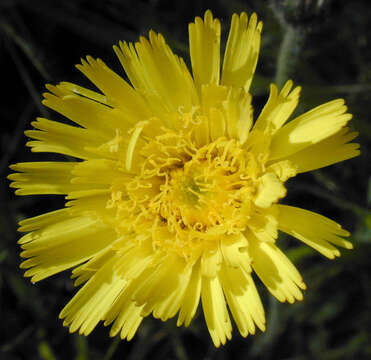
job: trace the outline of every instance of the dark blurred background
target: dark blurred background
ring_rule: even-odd
[[[0,79],[1,83],[0,138],[0,359],[9,360],[60,359],[91,360],[128,359],[133,360],[148,359],[245,359],[300,360],[371,359],[371,216],[368,210],[371,202],[370,161],[369,156],[371,137],[371,7],[369,1],[323,0],[288,0],[284,1],[240,0],[189,1],[155,0],[148,1],[140,0],[0,0]],[[9,163],[55,158],[51,155],[34,155],[24,145],[26,141],[23,131],[30,128],[30,122],[37,116],[58,119],[39,103],[45,83],[69,81],[92,87],[74,67],[86,54],[101,58],[110,66],[124,76],[111,47],[120,40],[135,41],[139,35],[146,35],[151,28],[163,34],[174,51],[189,63],[187,24],[209,7],[222,22],[225,40],[232,12],[257,12],[264,23],[261,53],[252,90],[256,115],[266,101],[270,81],[281,83],[289,77],[304,88],[298,113],[337,97],[344,97],[354,118],[351,127],[360,132],[361,157],[298,177],[288,183],[288,196],[284,201],[318,212],[335,220],[352,232],[351,240],[355,246],[354,251],[344,251],[340,259],[331,261],[293,240],[282,237],[277,241],[300,270],[308,287],[304,300],[293,305],[281,304],[272,298],[263,287],[258,286],[267,311],[267,332],[242,339],[235,327],[232,341],[218,350],[212,346],[201,311],[188,328],[176,328],[174,320],[163,323],[150,317],[145,320],[135,338],[130,342],[109,338],[107,329],[100,325],[88,338],[69,333],[58,318],[58,313],[75,292],[67,272],[33,285],[23,275],[20,269],[17,224],[18,220],[62,207],[65,200],[57,196],[16,197],[8,187]]]

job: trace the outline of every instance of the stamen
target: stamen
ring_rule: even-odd
[[[246,230],[248,221],[255,210],[254,200],[257,189],[257,180],[261,175],[268,154],[261,153],[258,160],[253,153],[242,149],[238,140],[221,137],[204,146],[198,146],[195,140],[195,117],[199,122],[202,116],[196,115],[198,109],[194,108],[190,113],[183,113],[184,109],[179,109],[179,115],[184,121],[184,127],[177,133],[170,129],[162,128],[159,134],[135,151],[145,159],[139,167],[138,174],[131,182],[127,183],[121,195],[113,195],[108,206],[117,208],[118,229],[124,229],[148,235],[152,240],[152,246],[158,250],[174,252],[190,261],[207,249],[213,244],[217,244],[221,236],[239,233]],[[131,168],[134,149],[140,134],[146,123],[142,122],[134,130],[129,143],[126,161],[127,168]]]

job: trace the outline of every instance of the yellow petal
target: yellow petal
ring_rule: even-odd
[[[106,96],[100,94],[71,83],[66,82],[62,82],[55,86],[46,85],[47,89],[53,94],[45,93],[43,104],[58,112],[80,125],[91,130],[95,130],[101,136],[108,133],[110,137],[119,130],[126,132],[137,123],[142,120],[151,117],[151,112],[144,100],[129,87],[130,94],[125,98],[120,98],[121,103],[116,105],[109,102]],[[96,65],[103,65],[98,61]],[[133,99],[130,95],[137,97]]]
[[[94,155],[92,157],[104,158],[109,159],[114,161],[118,161],[119,168],[127,173],[134,174],[134,171],[124,170],[124,164],[128,149],[130,141],[137,127],[140,129],[145,122],[146,127],[144,127],[136,140],[136,146],[142,150],[142,148],[145,143],[143,139],[141,134],[146,134],[148,137],[148,131],[155,135],[157,131],[153,131],[153,126],[157,126],[150,121],[150,120],[146,121],[138,122],[137,124],[126,131],[121,131],[121,129],[116,129],[116,134],[108,141],[101,143],[97,146],[91,145],[93,146],[86,146],[84,149]],[[143,156],[138,158],[141,152],[134,152],[134,163],[139,160],[143,160]],[[127,135],[131,134],[132,136]]]
[[[257,62],[260,49],[262,22],[257,23],[257,15],[253,13],[248,21],[248,15],[244,12],[239,16],[233,13],[232,20],[224,57],[221,84],[237,87],[242,87],[248,93]]]
[[[250,265],[251,259],[248,254],[247,250],[248,242],[246,238],[245,238],[243,234],[234,235],[224,236],[220,241],[220,246],[222,253],[224,262],[229,266],[235,267],[239,267],[243,268],[247,272],[251,271]]]
[[[335,134],[352,118],[352,114],[346,113],[347,109],[342,98],[324,104],[313,109],[296,118],[278,130],[272,137],[271,147],[270,160],[274,160],[286,157]]]
[[[176,112],[181,108],[185,111],[190,111],[193,105],[198,103],[198,99],[192,78],[183,60],[174,55],[161,34],[150,31],[149,36],[149,41],[143,37],[135,45],[120,42],[120,48],[114,47],[115,51],[119,58],[132,84],[150,103],[151,106],[153,102],[161,102],[165,110]]]
[[[257,195],[255,199],[255,205],[262,208],[266,208],[270,207],[274,203],[278,201],[278,200],[286,195],[286,189],[283,184],[279,179],[274,173],[265,173],[259,180],[258,186]]]
[[[303,296],[301,290],[306,288],[304,283],[299,273],[295,267],[285,255],[272,243],[263,242],[252,238],[250,241],[249,251],[253,260],[252,265],[256,273],[271,293],[281,302],[287,301],[292,304],[295,300],[302,300]]]
[[[263,332],[265,329],[265,318],[264,309],[252,278],[250,274],[245,273],[242,269],[224,265],[220,274],[223,290],[230,310],[242,336],[245,337],[249,334],[255,334],[255,323]]]
[[[114,105],[109,103],[107,98],[106,96],[91,90],[69,82],[60,82],[55,88],[61,91],[59,96],[63,96],[69,94],[69,95],[74,94],[79,95],[84,97],[95,101],[99,103],[111,106]],[[46,87],[50,90],[48,86]]]
[[[153,316],[160,319],[164,321],[176,315],[180,308],[182,304],[185,293],[188,286],[192,271],[192,267],[187,265],[184,269],[179,272],[179,282],[177,287],[174,287],[172,292],[167,296],[163,298],[161,302],[160,302],[154,306],[153,311]]]
[[[143,319],[143,315],[142,317],[141,314],[143,306],[138,306],[131,300],[130,295],[130,285],[123,290],[119,296],[114,302],[112,306],[108,311],[105,317],[105,321],[104,325],[106,326],[114,321],[114,322],[110,331],[110,337],[115,337],[120,331],[120,338],[123,339],[131,340],[135,334],[137,330]]]
[[[128,236],[124,236],[118,241],[113,245],[113,249],[121,255],[121,261],[115,269],[121,276],[129,280],[136,278],[148,267],[151,267],[153,260],[153,250],[150,243],[144,242],[139,246],[136,242],[128,240]]]
[[[72,270],[71,279],[75,279],[74,282],[74,286],[78,286],[84,283],[90,279],[100,268],[104,266],[104,264],[108,262],[115,254],[111,247],[107,247],[102,249],[86,262],[76,267]]]
[[[241,89],[231,88],[228,94],[228,98],[223,103],[224,110],[227,126],[227,132],[230,138],[234,138],[239,140],[241,144],[244,144],[248,137],[252,124],[253,114],[253,110],[251,104],[252,99],[250,94],[248,94],[245,90]]]
[[[38,218],[44,217],[44,221],[34,226],[36,229],[26,234],[20,239],[19,244],[21,244],[22,249],[34,249],[36,252],[44,250],[48,248],[62,244],[69,241],[69,237],[73,236],[78,237],[79,231],[92,230],[99,228],[100,222],[90,217],[78,216],[80,217],[73,216],[66,208],[65,211],[60,210],[55,212],[50,213],[26,220],[35,220]],[[63,233],[67,227],[67,239],[64,239]],[[34,256],[34,254],[30,252],[29,256],[25,255],[24,257]]]
[[[201,291],[201,282],[200,265],[199,261],[193,265],[192,270],[188,284],[184,294],[180,308],[179,314],[177,322],[177,326],[180,326],[184,324],[184,326],[188,327],[195,314],[198,307]]]
[[[21,268],[30,269],[26,271],[25,276],[30,277],[32,282],[39,281],[47,277],[77,265],[93,257],[100,251],[114,242],[117,237],[115,231],[98,220],[85,216],[71,218],[48,226],[39,230],[34,231],[24,236],[22,257],[29,258],[21,264]]]
[[[31,162],[27,163],[19,163],[11,166],[10,168],[15,171],[19,171],[21,173],[10,174],[7,179],[14,181],[10,185],[10,187],[17,188],[16,193],[18,195],[45,194],[66,194],[71,191],[75,191],[81,188],[81,186],[77,186],[71,183],[72,175],[71,173],[73,169],[78,163],[74,162]]]
[[[199,116],[200,124],[195,130],[195,135],[198,145],[205,145],[211,141],[213,141],[220,137],[224,136],[226,131],[226,120],[222,111],[223,103],[226,99],[228,95],[228,90],[226,87],[213,84],[210,84],[201,86],[201,104],[202,116]]]
[[[226,125],[226,124],[223,113],[218,109],[212,108],[210,111],[209,115],[210,127],[210,137],[213,141],[225,135]]]
[[[266,168],[268,172],[273,172],[277,176],[280,181],[284,182],[290,178],[295,176],[298,172],[298,167],[300,166],[296,163],[292,161],[288,160],[280,160],[282,161],[274,162]]]
[[[77,69],[79,70],[103,92],[107,98],[109,103],[121,109],[125,112],[131,114],[130,118],[133,116],[138,119],[145,119],[150,116],[149,110],[143,98],[123,79],[109,68],[102,60],[98,59],[96,60],[89,56],[88,55],[87,61],[83,60],[81,65],[76,65]]]
[[[256,170],[255,171],[253,169],[259,169],[262,165],[266,163],[269,156],[269,151],[271,139],[270,136],[266,136],[266,134],[260,130],[252,129],[244,145],[244,150],[251,154],[251,158],[250,162],[254,162],[255,165],[248,164],[254,172],[254,175],[251,175],[255,181],[260,175],[260,171]]]
[[[215,249],[209,250],[205,250],[201,258],[201,273],[203,276],[210,277],[215,277],[220,268],[221,262],[222,262],[222,258],[220,250],[217,248]]]
[[[127,149],[125,163],[125,167],[127,171],[131,171],[134,155],[134,151],[136,146],[139,141],[140,134],[142,133],[143,129],[148,123],[147,121],[142,121],[137,124],[130,138]]]
[[[206,10],[203,21],[200,17],[195,17],[195,22],[189,24],[189,40],[191,63],[192,63],[193,77],[197,88],[200,90],[203,84],[219,84],[220,68],[220,42],[221,28],[219,19],[214,19],[210,10]]]
[[[294,165],[299,173],[310,171],[334,164],[360,155],[359,144],[355,143],[349,143],[359,134],[355,132],[348,133],[349,128],[342,129],[334,135],[328,138],[306,148],[287,157],[287,160]]]
[[[64,208],[58,210],[49,212],[44,214],[29,218],[20,221],[19,223],[20,227],[17,231],[23,232],[27,232],[40,229],[48,226],[54,223],[60,222],[60,221],[65,219],[70,218],[70,213],[68,208]],[[27,241],[22,238],[17,242],[20,244],[32,240],[32,238],[28,237]]]
[[[321,215],[307,210],[285,205],[277,205],[279,212],[279,229],[297,238],[318,251],[325,256],[332,259],[336,256],[340,256],[339,250],[332,245],[340,246],[349,249],[354,248],[352,244],[341,237],[350,236],[348,232],[341,228],[341,226],[335,222]]]
[[[262,211],[256,212],[252,214],[250,220],[249,218],[248,225],[249,229],[253,232],[254,236],[258,238],[260,241],[269,242],[273,242],[277,239],[278,235],[278,213],[277,209],[273,206],[269,207],[271,208],[266,208]]]
[[[75,184],[101,184],[105,185],[110,186],[116,183],[125,183],[133,177],[122,170],[120,172],[120,166],[118,162],[107,159],[92,159],[80,162],[74,167],[72,172],[73,176],[72,182]]]
[[[190,268],[185,268],[186,262],[175,253],[174,255],[168,255],[160,261],[158,265],[148,271],[143,272],[139,277],[134,280],[137,284],[132,294],[132,298],[138,306],[144,304],[142,315],[147,315],[152,312],[154,316],[160,318],[164,321],[169,317],[174,316],[179,307],[182,296],[188,283],[190,272]],[[168,302],[169,298],[173,298],[174,304]]]
[[[112,306],[118,295],[122,292],[126,285],[127,281],[113,272],[113,266],[120,259],[113,257],[86,283],[64,308],[59,315],[61,319],[64,319],[64,325],[70,327],[70,332],[74,332],[78,330],[80,334],[88,335],[100,321],[104,319],[106,314]]]
[[[48,152],[59,153],[83,159],[86,159],[90,157],[96,157],[96,155],[88,150],[87,149],[88,146],[99,146],[101,142],[107,140],[101,134],[97,134],[94,131],[49,120],[41,118],[37,118],[38,120],[31,123],[37,130],[29,130],[25,131],[25,135],[39,141],[29,141],[26,145],[31,147],[33,152]]]
[[[106,140],[110,138],[114,133],[116,128],[121,125],[120,120],[117,116],[114,116],[113,108],[97,102],[93,100],[74,94],[59,96],[58,87],[50,86],[50,85],[46,87],[53,93],[43,93],[44,98],[42,104],[46,106],[85,128],[92,130],[99,134],[99,138]]]
[[[218,347],[222,344],[224,345],[227,339],[231,339],[231,332],[232,328],[221,285],[218,277],[208,277],[202,276],[202,285],[201,292],[202,306],[207,326],[213,342],[216,347]]]
[[[70,213],[76,216],[83,214],[88,215],[94,218],[98,217],[104,222],[108,225],[113,226],[113,222],[115,221],[115,216],[116,214],[115,209],[109,206],[111,200],[111,194],[105,189],[103,190],[99,190],[89,191],[81,193],[78,192],[70,193],[67,198],[72,200],[68,201],[65,205],[69,208]]]
[[[273,134],[287,121],[297,106],[299,99],[301,88],[297,87],[292,90],[293,82],[289,79],[279,93],[276,84],[270,84],[270,93],[269,98],[254,126],[254,129]]]

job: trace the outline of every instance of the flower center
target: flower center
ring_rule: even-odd
[[[144,159],[138,175],[126,185],[127,196],[116,203],[119,232],[123,233],[132,232],[152,241],[152,246],[168,251],[174,251],[187,258],[195,256],[206,247],[212,246],[224,235],[236,234],[245,230],[251,212],[252,202],[257,190],[256,180],[261,172],[259,164],[250,153],[242,149],[238,141],[222,137],[204,146],[197,146],[193,141],[190,133],[175,133],[167,131],[147,143],[140,152]]]
[[[228,221],[231,216],[230,212],[231,208],[235,209],[239,209],[244,196],[240,188],[251,191],[252,189],[248,180],[243,178],[239,168],[230,164],[228,160],[222,160],[217,156],[207,159],[201,158],[197,158],[198,153],[195,158],[185,164],[183,168],[173,169],[169,174],[169,179],[168,186],[163,188],[163,195],[161,198],[161,209],[160,214],[173,228],[173,226],[179,230],[183,229],[192,233],[196,237],[198,232],[207,232],[213,227],[223,228],[223,232],[227,231],[225,227]],[[234,211],[234,228],[241,222],[236,216],[236,211]],[[232,227],[228,231],[233,231]]]

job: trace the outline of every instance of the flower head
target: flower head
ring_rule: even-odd
[[[162,36],[151,31],[148,39],[143,37],[135,44],[122,42],[114,49],[132,85],[107,67],[102,60],[89,57],[76,67],[101,91],[97,92],[66,82],[48,88],[43,104],[73,121],[74,125],[38,118],[26,135],[34,140],[27,143],[34,152],[50,152],[73,156],[77,161],[20,163],[12,166],[16,173],[9,176],[18,195],[63,194],[67,200],[65,208],[21,221],[20,231],[28,233],[20,239],[25,275],[35,282],[70,268],[76,285],[85,284],[59,314],[70,330],[88,335],[100,321],[112,325],[110,335],[129,339],[133,337],[143,318],[151,314],[164,321],[178,315],[177,325],[189,326],[201,301],[207,326],[216,347],[231,337],[231,313],[242,336],[255,333],[256,327],[265,330],[265,315],[252,275],[254,271],[277,300],[292,302],[302,299],[305,285],[298,271],[276,244],[279,230],[289,234],[331,258],[341,255],[335,245],[350,249],[352,244],[342,238],[350,235],[333,221],[312,212],[278,203],[286,194],[285,181],[297,174],[326,166],[359,155],[358,145],[350,142],[356,135],[344,127],[351,118],[342,99],[331,101],[287,122],[298,104],[300,89],[289,80],[280,91],[273,83],[268,101],[255,123],[249,90],[257,62],[262,26],[255,15],[233,15],[222,67],[220,56],[220,23],[208,10],[203,19],[197,17],[189,26],[189,34],[192,75],[181,58],[173,54]]]

